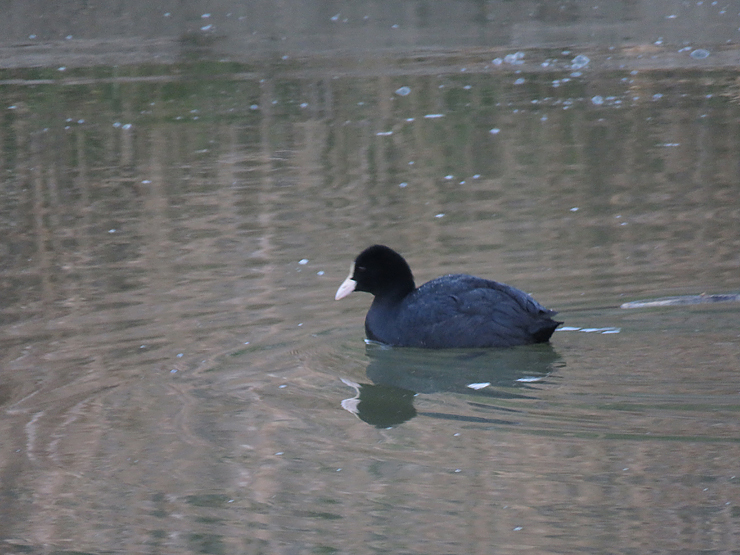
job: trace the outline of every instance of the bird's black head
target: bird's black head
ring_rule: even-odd
[[[353,291],[363,291],[368,292],[379,298],[385,298],[391,300],[403,297],[415,289],[413,276],[408,264],[402,256],[388,247],[381,245],[373,245],[360,253],[353,263],[350,274],[340,287],[335,298],[339,300]]]

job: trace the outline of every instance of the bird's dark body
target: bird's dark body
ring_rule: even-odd
[[[556,313],[545,308],[524,292],[508,285],[468,275],[456,274],[441,277],[426,283],[406,296],[400,303],[390,303],[379,297],[375,298],[366,317],[365,326],[367,338],[391,345],[407,347],[438,348],[459,347],[504,347],[548,341],[555,329],[560,323],[550,318]]]

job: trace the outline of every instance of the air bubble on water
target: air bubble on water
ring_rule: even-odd
[[[579,54],[572,60],[571,65],[571,69],[580,69],[585,67],[589,64],[590,60],[587,56]]]
[[[406,96],[411,93],[411,89],[407,86],[403,86],[401,87],[395,91],[396,94],[400,96]]]
[[[525,56],[524,52],[518,51],[518,52],[511,54],[506,55],[504,58],[504,62],[515,65],[520,65],[524,63],[523,60]]]
[[[591,102],[595,105],[602,105],[604,102],[604,100],[602,96],[597,95],[591,98]]]
[[[704,49],[697,49],[693,51],[692,51],[690,55],[693,59],[704,59],[710,56],[710,52]]]

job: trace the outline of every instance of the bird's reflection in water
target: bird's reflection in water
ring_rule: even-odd
[[[369,362],[366,373],[371,383],[359,384],[345,379],[341,380],[356,391],[355,397],[342,401],[342,407],[351,412],[367,423],[380,428],[392,427],[407,421],[419,414],[430,417],[491,424],[516,424],[515,420],[432,412],[418,413],[412,402],[417,395],[444,392],[469,395],[481,401],[493,399],[532,399],[535,392],[533,385],[552,373],[559,364],[560,357],[549,343],[501,349],[475,350],[437,350],[393,348],[370,342],[365,349]],[[470,406],[512,413],[514,409],[497,407],[487,402],[481,404],[471,397]]]

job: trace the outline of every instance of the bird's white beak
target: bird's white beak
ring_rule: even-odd
[[[338,289],[335,296],[335,300],[339,300],[347,296],[354,291],[357,285],[356,281],[352,279],[354,271],[354,265],[353,265],[347,278],[343,282]]]

